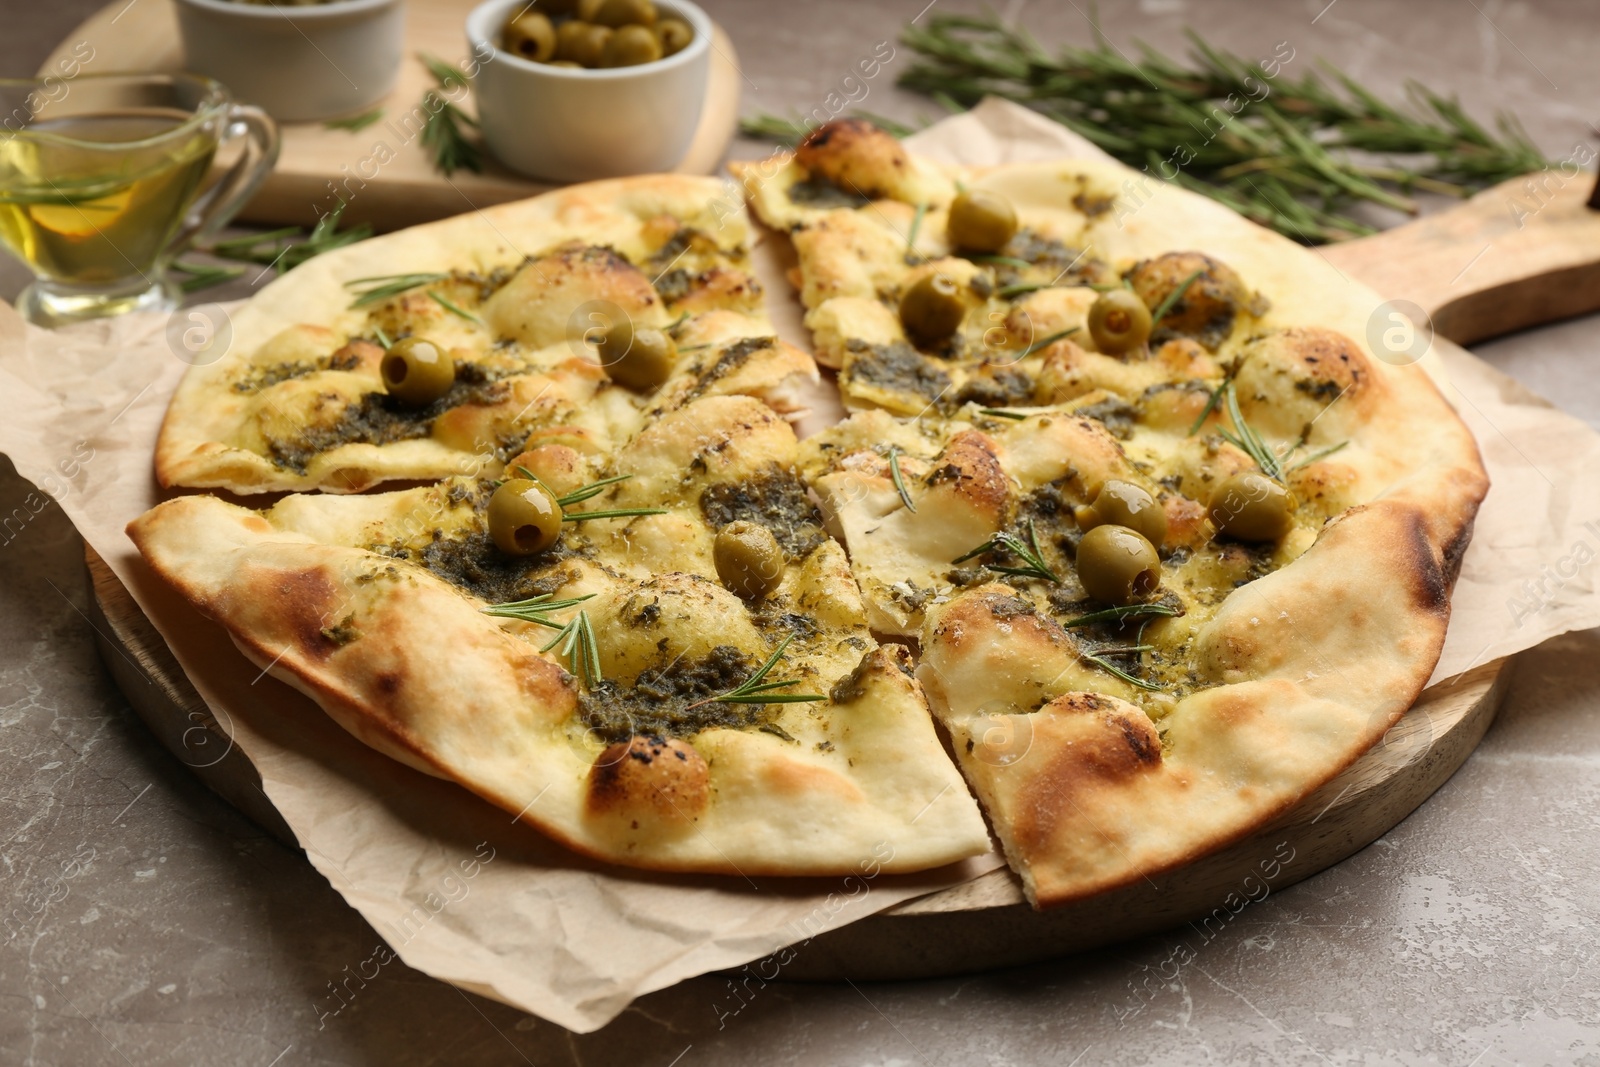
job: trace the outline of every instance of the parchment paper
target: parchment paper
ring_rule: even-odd
[[[650,875],[604,868],[566,853],[465,791],[390,762],[344,734],[307,699],[248,664],[221,631],[153,579],[124,536],[124,525],[160,499],[151,470],[154,441],[169,398],[185,368],[183,330],[205,330],[219,317],[189,310],[173,316],[131,316],[50,333],[27,326],[11,308],[0,304],[0,447],[40,492],[0,506],[0,521],[15,527],[55,501],[112,567],[169,643],[203,697],[261,773],[265,790],[319,870],[410,966],[582,1032],[601,1027],[636,997],[705,971],[736,966],[908,899],[977,876],[1001,863],[994,854],[944,870],[902,877],[874,876],[866,856],[859,881],[701,878]],[[1453,382],[1449,395],[1477,434],[1494,482],[1463,567],[1439,679],[1568,631],[1600,625],[1592,561],[1600,550],[1600,436],[1466,353],[1440,341],[1435,346]],[[916,135],[914,149],[956,162],[987,163],[1091,154],[1094,149],[1057,125],[1011,105],[993,102]],[[776,247],[762,249],[770,293],[786,293]],[[805,345],[794,306],[778,307],[781,332]],[[332,993],[316,1010],[332,1014],[342,1002]],[[213,762],[217,753],[196,751],[191,763]]]

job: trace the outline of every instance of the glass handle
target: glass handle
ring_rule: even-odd
[[[224,175],[191,206],[182,225],[167,246],[167,258],[175,256],[191,243],[211,236],[229,221],[245,204],[260,186],[277,161],[280,144],[277,124],[265,112],[253,106],[232,105],[218,147],[241,137],[245,138],[244,154]]]

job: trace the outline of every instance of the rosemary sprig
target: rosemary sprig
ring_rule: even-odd
[[[1037,540],[1034,524],[1031,519],[1028,524],[1028,541],[1024,542],[1020,537],[1005,531],[997,533],[981,545],[952,561],[958,564],[985,553],[996,552],[1008,552],[1023,561],[1023,566],[1017,567],[992,564],[985,565],[989,570],[1008,575],[1041,579],[1059,585],[1061,580],[1044,559]]]
[[[1051,287],[1050,283],[1020,283],[1002,287],[994,292],[996,297],[1003,299],[1007,299],[1011,297],[1025,294]]]
[[[448,177],[458,169],[466,169],[478,173],[483,171],[482,153],[478,145],[468,138],[466,128],[476,129],[479,123],[432,88],[424,92],[421,108],[427,116],[421,135],[422,145],[432,152],[436,168]],[[465,75],[457,68],[427,53],[419,53],[419,57],[443,91],[469,87]]]
[[[574,522],[597,519],[642,516],[668,513],[669,509],[649,508],[594,510],[582,512],[566,512],[569,506],[592,498],[611,485],[631,478],[632,474],[623,474],[599,480],[581,487],[565,495],[556,497],[556,502],[563,510],[563,522]],[[529,479],[549,488],[536,474],[524,466],[519,465],[514,468]]]
[[[1286,468],[1286,473],[1295,471],[1335,453],[1348,446],[1349,441],[1345,440],[1315,451],[1301,458]]]
[[[245,273],[245,268],[181,261],[171,263],[172,269],[187,275],[180,283],[180,288],[187,293],[191,293],[239,278]]]
[[[1035,265],[1029,261],[1015,257],[995,254],[985,254],[966,257],[972,262],[985,264],[1011,266],[1017,268],[1029,268]]]
[[[1065,628],[1069,628],[1092,625],[1108,622],[1119,622],[1132,618],[1163,617],[1175,617],[1181,614],[1179,610],[1163,603],[1153,602],[1127,605],[1109,608],[1073,618],[1060,624]]]
[[[736,688],[691,704],[690,709],[714,702],[740,704],[792,703],[821,701],[827,699],[823,695],[804,693],[777,693],[776,690],[799,684],[799,679],[770,682],[762,682],[780,659],[793,638],[792,634],[785,637],[768,659],[748,678]]]
[[[1191,54],[1178,60],[1142,45],[1135,56],[1101,38],[1091,47],[1064,46],[1053,53],[995,16],[936,15],[906,29],[902,39],[920,58],[901,75],[899,84],[964,110],[990,94],[1016,101],[1064,124],[1123,162],[1205,194],[1297,240],[1318,244],[1371,231],[1349,213],[1362,200],[1410,213],[1416,207],[1406,194],[1419,188],[1459,195],[1545,166],[1547,162],[1515,119],[1501,115],[1492,130],[1467,115],[1457,102],[1412,82],[1406,109],[1386,103],[1347,76],[1329,67],[1294,78],[1296,57],[1276,56],[1264,66],[1218,49],[1191,33]]]
[[[558,630],[564,630],[566,625],[555,621],[549,617],[549,613],[575,606],[593,598],[595,594],[591,594],[558,600],[552,599],[553,594],[542,594],[528,599],[489,606],[481,609],[482,613],[497,617],[510,618]]]
[[[375,276],[355,279],[345,282],[345,286],[359,294],[349,307],[358,309],[381,303],[412,289],[446,280],[450,275],[442,273],[411,273],[383,276]]]
[[[481,320],[475,315],[463,309],[436,291],[430,289],[427,294],[437,303],[447,311],[469,322],[481,325]]]
[[[1212,390],[1205,406],[1200,414],[1188,430],[1188,435],[1191,436],[1198,432],[1221,401],[1224,391],[1231,388],[1231,379],[1226,379]]]
[[[1022,359],[1026,358],[1064,338],[1078,331],[1079,327],[1074,326],[1050,335],[1043,339],[1035,342],[1027,347],[1017,358]]]
[[[992,417],[1020,421],[1025,420],[1028,416],[1023,413],[991,408],[979,408],[979,414]]]
[[[1245,420],[1239,407],[1236,390],[1231,380],[1223,386],[1223,400],[1234,428],[1232,432],[1218,428],[1218,433],[1246,453],[1266,475],[1278,481],[1283,481],[1285,474],[1282,463],[1282,458]]]
[[[564,508],[589,499],[603,492],[609,486],[632,478],[632,474],[622,474],[598,480],[583,486],[567,494],[557,497],[557,504]],[[536,480],[535,476],[524,467],[517,468]]]
[[[1079,649],[1080,657],[1105,671],[1138,688],[1148,691],[1161,691],[1162,686],[1134,675],[1113,663],[1105,657],[1108,653],[1143,651],[1150,646],[1135,646],[1125,649],[1109,649],[1094,653]]]
[[[298,227],[290,227],[218,241],[203,250],[219,258],[274,267],[281,271],[287,271],[321,254],[353,244],[372,236],[372,226],[366,222],[340,231],[339,224],[346,205],[343,200],[334,209],[322,216],[308,234]]]
[[[372,328],[375,339],[379,345],[386,349],[392,347],[392,341],[384,330],[380,326],[374,325]]]
[[[568,669],[581,678],[586,688],[592,689],[604,678],[598,651],[598,643],[587,611],[580,609],[576,616],[558,631],[553,639],[539,650],[546,653],[560,644],[559,655],[568,660]]]
[[[1159,324],[1162,319],[1183,297],[1189,288],[1204,272],[1204,267],[1193,272],[1169,293],[1152,313],[1151,322],[1152,329]]]
[[[358,132],[376,123],[382,119],[384,112],[383,107],[378,107],[361,114],[345,118],[329,120],[323,123],[324,127],[330,129],[340,129],[352,132]]]
[[[917,509],[904,482],[899,462],[899,450],[897,446],[890,446],[889,455],[889,464],[892,481],[905,507],[912,513],[916,513]]]

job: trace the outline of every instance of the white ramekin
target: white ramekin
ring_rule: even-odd
[[[230,0],[176,0],[188,71],[212,77],[229,88],[235,98],[258,106],[280,121],[314,121],[356,114],[376,104],[393,90],[403,57],[404,11],[402,0],[340,0],[334,3],[300,6],[237,3]]]
[[[529,176],[566,182],[672,170],[684,157],[700,121],[708,75],[712,22],[706,14],[689,0],[667,0],[657,4],[662,15],[679,17],[691,25],[695,37],[681,52],[652,63],[612,69],[573,69],[536,63],[502,50],[496,45],[505,19],[528,0],[486,0],[469,14],[466,26],[479,123],[490,151],[507,166]]]

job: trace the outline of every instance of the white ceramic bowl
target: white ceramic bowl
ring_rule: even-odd
[[[709,69],[711,19],[690,0],[666,0],[657,4],[662,16],[677,16],[693,27],[694,39],[681,52],[652,63],[612,69],[575,69],[539,64],[499,49],[497,42],[505,19],[528,0],[487,0],[471,12],[466,25],[479,121],[486,144],[499,161],[525,175],[566,182],[673,170],[685,155],[700,121]]]
[[[281,121],[314,121],[361,113],[387,96],[396,83],[403,53],[404,9],[402,0],[340,0],[334,3],[300,6],[237,3],[230,0],[176,0],[188,70],[214,78],[229,88],[235,98],[256,105]]]

